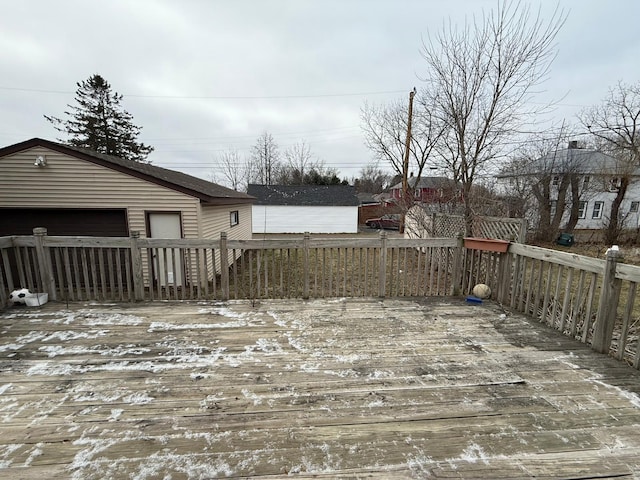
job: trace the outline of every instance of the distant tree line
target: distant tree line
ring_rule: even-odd
[[[337,169],[326,167],[323,161],[319,159],[313,154],[309,145],[303,140],[291,146],[282,154],[279,147],[270,133],[264,132],[258,138],[252,148],[249,156],[242,158],[237,150],[230,149],[216,156],[216,166],[212,174],[212,180],[225,184],[238,191],[245,191],[248,184],[253,183],[268,185],[303,185],[307,184],[324,185],[330,185],[349,184],[348,180],[339,178]]]

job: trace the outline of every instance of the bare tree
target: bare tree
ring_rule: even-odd
[[[603,166],[602,176],[608,179],[609,184],[609,190],[616,193],[610,207],[607,224],[605,228],[605,241],[609,244],[617,244],[624,227],[625,216],[621,213],[621,207],[630,186],[639,170],[640,164],[640,82],[632,85],[619,82],[616,86],[610,89],[608,94],[601,104],[584,110],[579,116],[579,120],[591,133],[598,140],[599,148],[614,159],[612,165]]]
[[[284,154],[285,158],[285,162],[280,171],[277,183],[282,184],[303,184],[305,176],[309,174],[312,169],[317,169],[321,167],[321,163],[312,155],[310,146],[303,140],[294,144],[287,149]]]
[[[389,104],[380,106],[365,104],[361,111],[361,119],[367,147],[372,151],[376,159],[389,164],[393,171],[398,175],[403,176],[403,163],[406,146],[408,115],[408,104],[401,101],[396,101]],[[442,130],[441,126],[435,122],[426,98],[419,98],[414,107],[411,134],[409,145],[409,170],[414,173],[415,185],[419,182],[425,169],[430,167],[429,163]]]
[[[277,145],[271,134],[264,132],[257,140],[251,151],[249,179],[249,183],[259,183],[265,185],[273,184],[277,175],[280,164],[280,153]]]
[[[545,80],[555,55],[555,38],[567,17],[556,9],[548,22],[542,19],[539,12],[532,14],[529,6],[505,1],[501,6],[460,27],[450,24],[445,25],[441,32],[423,42],[422,54],[428,68],[423,79],[426,84],[424,93],[433,109],[432,113],[438,124],[444,125],[443,141],[439,148],[444,164],[462,188],[467,232],[470,232],[472,218],[471,189],[478,175],[504,153],[506,141],[523,125],[531,122],[533,114],[538,113],[529,103],[535,87]]]
[[[247,161],[240,158],[238,150],[230,149],[221,153],[215,157],[216,167],[212,175],[212,180],[224,184],[237,191],[246,191],[248,180],[248,170],[249,166]]]
[[[508,180],[508,192],[511,197],[523,199],[529,207],[526,216],[536,227],[536,239],[540,241],[553,241],[562,230],[572,233],[578,222],[581,203],[590,192],[588,183],[584,181],[585,168],[588,164],[588,159],[592,151],[579,148],[577,142],[568,141],[572,134],[564,126],[553,136],[532,135],[512,159],[505,166],[499,176]]]
[[[359,192],[374,193],[381,193],[388,185],[391,179],[389,174],[379,167],[379,162],[376,161],[367,165],[360,170],[360,175],[353,182]]]

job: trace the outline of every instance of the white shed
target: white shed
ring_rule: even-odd
[[[358,207],[359,203],[354,187],[346,185],[265,185],[249,184],[248,194],[256,198],[255,202],[252,207],[252,233],[358,233]]]

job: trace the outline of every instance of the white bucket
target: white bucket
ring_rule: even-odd
[[[27,306],[34,307],[43,305],[48,302],[48,293],[31,293],[25,297],[25,302]]]

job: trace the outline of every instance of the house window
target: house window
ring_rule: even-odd
[[[588,202],[584,201],[580,201],[579,203],[578,214],[578,219],[582,219],[586,218],[586,214],[587,210]]]
[[[583,188],[586,189],[588,188],[590,181],[590,176],[584,176],[583,181]]]
[[[557,207],[557,201],[555,200],[551,200],[550,203],[550,215],[551,217],[555,216],[556,211]]]
[[[603,209],[604,205],[604,202],[600,201],[595,201],[594,204],[592,214],[592,218],[594,219],[598,219],[602,218]]]
[[[621,179],[618,177],[614,177],[609,180],[609,191],[614,192],[619,190],[620,189]]]
[[[639,201],[632,201],[630,205],[630,210],[628,210],[632,213],[636,213],[639,211],[640,203]]]
[[[231,227],[235,226],[239,224],[239,212],[237,211],[231,211],[230,214],[230,225]]]
[[[559,176],[553,176],[552,179],[552,185],[557,186],[559,183]]]

